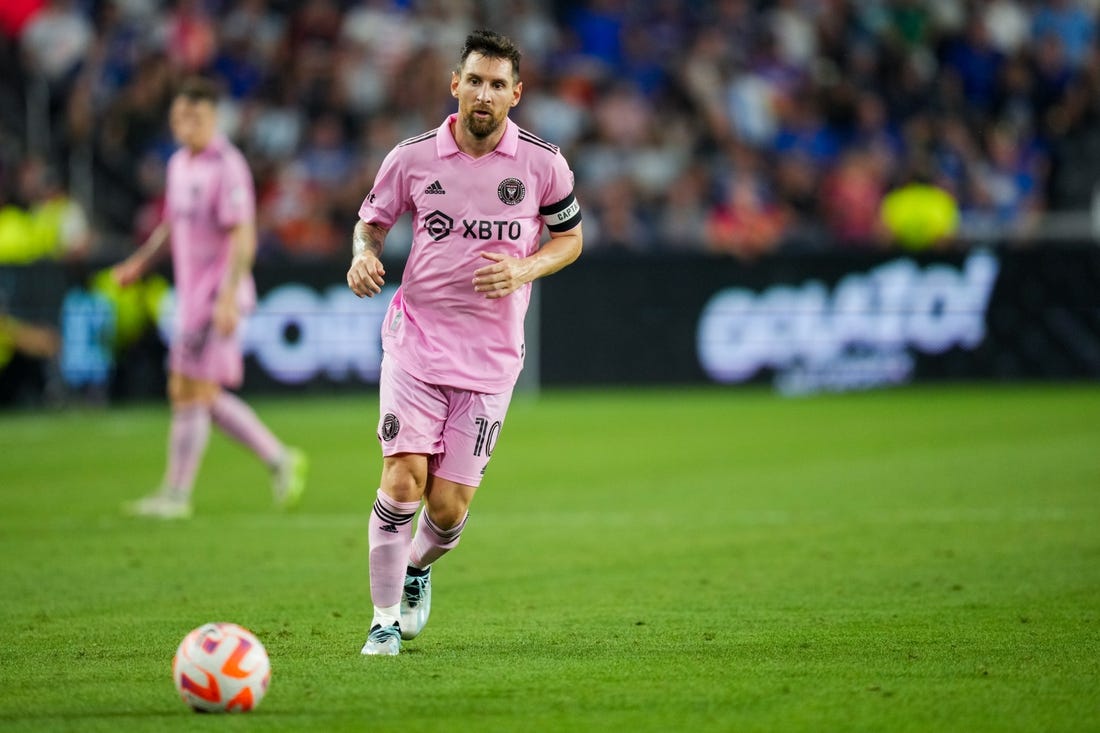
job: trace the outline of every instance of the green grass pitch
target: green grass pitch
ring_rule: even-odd
[[[311,453],[313,478],[300,510],[287,516],[272,510],[265,470],[241,449],[215,434],[197,481],[195,519],[173,524],[120,517],[118,505],[151,489],[161,477],[168,410],[158,405],[104,411],[0,415],[0,730],[401,731],[1100,731],[1100,387],[1078,386],[929,387],[787,400],[762,391],[727,389],[556,392],[515,400],[460,548],[436,566],[432,622],[397,658],[363,658],[359,653],[370,617],[365,523],[379,474],[375,395],[255,400],[257,409],[279,433]],[[256,712],[234,717],[194,715],[175,697],[169,661],[186,631],[212,619],[235,621],[259,634],[274,667],[270,692]]]

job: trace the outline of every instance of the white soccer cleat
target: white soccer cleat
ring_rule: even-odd
[[[274,471],[272,488],[276,506],[281,509],[291,509],[299,503],[305,488],[309,462],[305,453],[297,448],[287,448],[283,459]]]
[[[402,598],[400,606],[400,620],[401,638],[405,640],[413,639],[422,631],[428,620],[431,608],[431,592],[430,567],[420,570],[409,567],[404,582]]]
[[[379,624],[372,626],[365,644],[361,651],[361,655],[378,656],[395,656],[399,654],[401,647],[401,633],[399,624],[395,622],[387,627]]]
[[[189,499],[170,491],[162,490],[154,494],[134,501],[128,502],[123,505],[123,512],[131,516],[140,517],[148,517],[171,520],[176,519],[187,519],[191,517],[193,512]]]

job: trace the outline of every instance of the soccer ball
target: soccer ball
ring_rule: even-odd
[[[173,660],[173,676],[176,688],[184,702],[197,712],[246,712],[259,705],[267,690],[270,678],[270,662],[265,649],[255,635],[236,623],[206,623],[187,634],[180,644]]]

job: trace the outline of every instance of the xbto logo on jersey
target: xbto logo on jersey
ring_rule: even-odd
[[[463,237],[473,239],[484,240],[493,239],[502,240],[507,238],[514,241],[519,240],[522,234],[522,227],[519,222],[498,220],[493,221],[475,220],[464,220],[462,222],[464,228]]]
[[[497,189],[498,196],[502,202],[508,205],[515,205],[521,202],[525,196],[525,187],[522,181],[513,177],[502,180]]]
[[[491,221],[483,220],[464,220],[462,221],[463,229],[463,238],[481,240],[489,240],[493,239],[518,241],[522,235],[522,225],[517,221],[495,220]],[[455,227],[453,219],[442,211],[434,210],[425,216],[423,224],[429,236],[435,241],[440,241],[452,233]]]
[[[454,227],[454,220],[449,216],[439,210],[435,210],[425,216],[424,223],[425,230],[434,241],[439,241],[451,233]]]

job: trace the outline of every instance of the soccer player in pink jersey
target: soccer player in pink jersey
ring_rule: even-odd
[[[225,389],[239,387],[244,374],[239,331],[241,320],[256,302],[251,270],[256,246],[254,185],[248,165],[241,153],[217,129],[217,88],[208,80],[196,78],[185,82],[172,103],[170,125],[180,148],[168,161],[165,219],[137,251],[113,269],[119,284],[133,283],[170,248],[176,285],[176,324],[169,352],[169,396],[172,408],[166,475],[158,492],[124,506],[129,514],[170,519],[191,517],[191,490],[213,424],[256,454],[272,471],[274,499],[279,507],[295,505],[304,490],[307,462],[301,450],[284,446],[246,403]]]
[[[401,214],[412,211],[414,235],[402,282],[390,303],[382,328],[383,351],[378,432],[383,454],[381,482],[369,521],[370,586],[374,612],[363,655],[398,655],[402,639],[413,639],[427,622],[431,600],[430,571],[433,563],[457,545],[466,524],[468,510],[499,435],[524,356],[523,325],[533,281],[570,265],[582,250],[581,211],[573,193],[573,175],[557,147],[516,126],[507,115],[520,102],[519,51],[509,39],[489,31],[478,31],[467,37],[449,87],[459,106],[438,128],[400,143],[383,161],[373,187],[362,204],[353,237],[353,258],[346,280],[358,297],[381,293],[385,272],[379,258],[386,234]],[[423,500],[424,504],[413,534],[412,521]],[[544,225],[550,238],[539,247]]]

